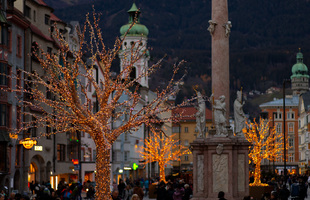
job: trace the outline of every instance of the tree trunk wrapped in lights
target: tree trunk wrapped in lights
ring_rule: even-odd
[[[267,159],[271,161],[275,161],[282,157],[284,148],[283,147],[283,133],[277,133],[274,126],[272,129],[269,125],[270,121],[268,120],[260,119],[260,121],[258,124],[255,120],[254,123],[247,124],[248,128],[244,128],[243,131],[244,135],[248,141],[252,144],[249,148],[249,157],[255,165],[254,178],[254,182],[249,185],[251,186],[267,186],[268,184],[261,183],[261,163],[263,159]]]
[[[23,122],[22,128],[11,130],[11,137],[14,138],[30,128],[47,126],[53,128],[51,133],[42,133],[37,137],[47,136],[58,133],[82,131],[88,133],[94,140],[96,147],[96,200],[110,200],[110,154],[111,148],[114,142],[122,133],[136,130],[140,128],[143,123],[147,125],[165,122],[171,122],[175,120],[173,117],[161,118],[155,117],[162,113],[171,111],[176,106],[162,106],[169,98],[177,93],[177,89],[173,86],[183,79],[175,80],[175,76],[179,68],[179,64],[173,67],[174,73],[169,83],[163,90],[159,91],[154,99],[149,99],[149,103],[143,106],[138,106],[141,102],[142,96],[139,92],[139,87],[136,83],[141,79],[150,76],[160,64],[158,63],[144,70],[143,74],[134,80],[130,78],[130,73],[134,65],[141,57],[145,55],[146,51],[141,52],[140,45],[132,45],[130,53],[126,57],[127,66],[116,76],[112,77],[110,69],[113,61],[121,49],[123,40],[117,39],[112,49],[107,49],[103,41],[103,36],[98,25],[99,21],[97,14],[93,14],[93,22],[90,22],[88,15],[82,31],[79,34],[80,45],[77,51],[70,51],[68,43],[64,39],[55,27],[55,37],[59,47],[58,54],[50,54],[45,52],[41,49],[37,49],[36,54],[44,72],[40,74],[35,72],[25,72],[25,83],[28,83],[28,88],[23,88],[16,91],[26,93],[28,98],[20,100],[23,105],[37,109],[42,112],[38,113],[25,112],[22,114],[32,116],[29,121]],[[88,87],[93,87],[98,104],[98,108],[97,112],[93,112],[93,105],[88,91]],[[103,75],[103,79],[97,80],[94,74],[95,64],[99,67]],[[84,61],[83,56],[86,48],[90,54],[91,63]],[[85,36],[89,31],[90,41],[86,41]],[[47,98],[46,91],[50,93],[53,98]],[[116,121],[120,122],[118,126],[111,126]],[[177,106],[183,106],[190,101],[183,103]],[[127,100],[121,100],[125,94]],[[13,75],[11,78],[18,78]]]
[[[168,136],[164,134],[161,130],[155,130],[155,128],[151,128],[151,132],[150,137],[145,139],[144,142],[144,147],[143,145],[138,151],[142,157],[142,159],[145,165],[146,165],[147,163],[158,162],[159,167],[160,171],[160,181],[162,181],[166,182],[165,175],[165,165],[170,164],[171,161],[180,161],[180,156],[184,155],[185,154],[191,154],[191,152],[188,147],[182,146],[184,145],[179,144],[179,140],[174,140],[174,135]],[[162,132],[161,134],[156,132]]]

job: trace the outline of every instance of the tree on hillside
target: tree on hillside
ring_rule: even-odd
[[[170,122],[173,120],[171,117],[163,118],[156,117],[162,113],[167,112],[176,107],[168,104],[162,105],[167,101],[169,97],[176,95],[177,89],[173,86],[183,80],[175,80],[174,76],[179,69],[179,65],[173,66],[174,74],[170,81],[165,88],[156,92],[154,99],[148,99],[149,103],[143,106],[139,106],[142,102],[146,102],[141,92],[138,82],[141,79],[151,75],[159,66],[158,63],[146,69],[142,75],[135,79],[131,78],[130,73],[133,67],[140,57],[145,55],[146,51],[141,52],[141,48],[139,44],[131,46],[130,53],[125,56],[127,64],[121,72],[115,76],[111,76],[110,70],[112,62],[116,57],[121,49],[122,45],[122,39],[116,39],[115,46],[111,49],[107,48],[103,42],[103,35],[98,25],[99,21],[98,15],[93,14],[92,23],[88,15],[82,30],[79,34],[80,46],[78,50],[73,52],[69,50],[69,46],[55,26],[55,38],[57,38],[59,49],[58,54],[50,54],[45,52],[41,49],[37,49],[36,56],[41,65],[44,72],[40,74],[35,72],[25,72],[25,82],[29,85],[19,90],[31,98],[21,100],[25,107],[31,107],[41,111],[37,113],[24,112],[23,115],[29,115],[29,121],[23,122],[23,126],[19,129],[11,130],[11,137],[16,139],[16,136],[33,127],[53,127],[52,133],[41,133],[39,137],[46,136],[52,134],[68,132],[76,133],[77,131],[89,133],[96,145],[96,200],[110,200],[110,154],[111,148],[114,142],[122,133],[136,130],[140,128],[142,124],[150,125],[155,123]],[[93,109],[93,104],[87,92],[90,85],[95,89],[94,96],[95,94],[98,104],[96,112]],[[94,72],[95,64],[99,67],[102,72],[103,78],[98,80]],[[91,63],[84,61],[83,57],[86,48],[90,56]],[[116,121],[121,123],[117,126],[110,126]],[[45,92],[48,92],[54,98],[48,98]],[[90,39],[86,41],[85,35],[89,33]],[[184,102],[183,105],[187,104],[189,102]]]
[[[263,159],[267,159],[271,161],[277,160],[283,156],[283,140],[282,133],[277,133],[274,126],[272,129],[269,125],[270,121],[268,120],[260,119],[259,123],[255,121],[253,123],[247,124],[249,128],[244,128],[243,131],[245,138],[252,144],[249,148],[249,157],[255,165],[254,182],[249,185],[256,186],[261,186],[266,184],[261,183],[261,163]]]
[[[188,147],[186,147],[180,144],[179,141],[174,139],[174,135],[168,136],[161,131],[162,130],[157,130],[153,127],[149,130],[151,130],[150,137],[145,139],[144,142],[144,146],[141,147],[138,151],[139,154],[140,152],[142,164],[146,165],[147,163],[158,162],[160,173],[160,181],[162,181],[166,182],[165,175],[165,165],[169,164],[172,161],[180,161],[180,157],[185,154],[191,154],[191,152]]]

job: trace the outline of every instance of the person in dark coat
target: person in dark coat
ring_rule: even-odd
[[[121,198],[122,199],[124,195],[124,191],[126,187],[126,185],[122,179],[121,180],[120,178],[118,187],[119,195]]]
[[[137,180],[136,185],[133,190],[133,194],[137,194],[138,195],[140,200],[143,200],[144,194],[143,190],[140,186],[140,182],[138,181]]]
[[[184,195],[182,200],[189,200],[192,194],[192,190],[187,183],[186,185],[185,183],[184,188]]]
[[[165,183],[162,181],[161,181],[158,186],[156,193],[157,195],[157,199],[155,200],[166,200],[167,196],[167,191],[165,187]]]
[[[225,193],[222,191],[221,190],[218,194],[218,196],[219,200],[226,200],[224,197]]]
[[[282,200],[288,200],[289,196],[290,196],[290,192],[287,188],[286,185],[283,185],[279,192],[279,198]]]

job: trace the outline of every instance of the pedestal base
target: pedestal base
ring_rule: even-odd
[[[223,190],[226,199],[235,200],[243,199],[243,197],[249,195],[249,191],[248,174],[249,170],[248,165],[249,161],[248,154],[248,148],[250,144],[248,142],[244,137],[235,137],[232,135],[224,137],[213,135],[211,129],[207,138],[200,138],[191,143],[193,155],[193,200],[218,200],[218,192]]]

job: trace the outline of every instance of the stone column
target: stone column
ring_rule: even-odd
[[[223,94],[226,98],[226,113],[227,121],[228,123],[229,111],[229,102],[230,98],[229,91],[229,36],[231,24],[228,21],[228,9],[227,0],[212,0],[212,20],[209,21],[210,25],[209,30],[211,34],[212,40],[212,88],[215,99],[218,99]]]

